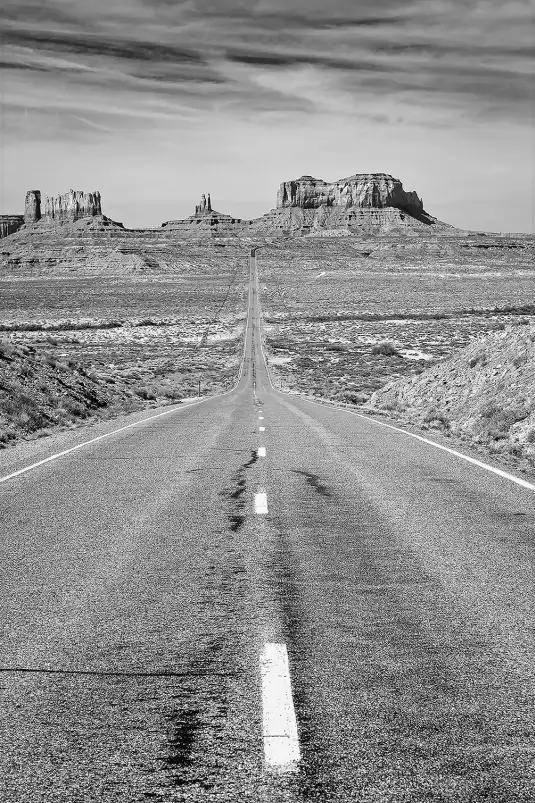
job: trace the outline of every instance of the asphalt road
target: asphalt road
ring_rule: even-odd
[[[270,385],[259,341],[259,312],[253,278],[243,376],[233,392],[125,430],[0,484],[2,572],[1,614],[0,799],[9,803],[181,801],[345,801],[483,801],[520,803],[535,800],[534,492],[375,422],[275,391]],[[265,643],[287,645],[301,760],[278,770],[264,762],[261,656]],[[268,512],[256,513],[255,498],[264,493]]]

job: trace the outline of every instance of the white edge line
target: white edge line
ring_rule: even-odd
[[[258,457],[266,457],[266,447],[259,447],[258,450],[257,455],[258,453]]]
[[[187,406],[174,407],[154,415],[132,423],[96,437],[43,459],[0,478],[0,484],[16,477],[24,474],[40,466],[53,461],[87,446],[124,431],[131,428],[142,425],[148,422],[175,412],[184,411],[194,406],[205,403],[216,398],[220,398],[233,392],[236,390],[242,379],[244,371],[247,342],[247,336],[250,329],[251,284],[248,293],[247,316],[244,337],[244,345],[242,355],[240,368],[237,380],[234,386],[229,390],[186,405]]]
[[[275,643],[266,643],[260,656],[260,667],[262,686],[263,729],[264,753],[266,764],[284,770],[292,770],[300,758],[300,753],[297,724],[293,700],[287,651],[285,644]]]
[[[492,473],[531,491],[535,491],[535,484],[478,460],[462,453],[404,429],[376,419],[370,416],[343,408],[337,405],[332,405],[332,408],[366,420],[375,424],[403,434],[419,441],[455,456],[480,468],[484,469]],[[325,407],[322,403],[298,396],[297,397],[276,388],[273,384],[263,348],[262,335],[262,323],[261,316],[259,316],[259,342],[270,387],[276,393],[294,398],[299,398],[312,404]],[[257,303],[260,308],[258,289],[258,276],[256,268],[256,255],[255,258],[255,273],[257,289]]]

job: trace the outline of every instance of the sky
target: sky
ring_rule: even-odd
[[[103,213],[130,226],[152,226],[191,214],[202,193],[211,192],[213,208],[243,218],[255,217],[275,207],[278,184],[305,174],[331,181],[357,173],[386,172],[402,180],[405,190],[417,190],[430,214],[454,225],[475,230],[533,232],[535,224],[535,11],[530,0],[178,0],[3,0],[0,16],[0,213],[22,213],[26,189],[40,189],[44,197],[71,189],[101,190]]]

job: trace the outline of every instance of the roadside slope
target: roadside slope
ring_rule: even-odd
[[[412,378],[391,382],[373,394],[368,405],[399,420],[426,428],[438,429],[444,433],[462,438],[491,452],[520,459],[524,469],[535,470],[535,325],[509,326],[503,330],[479,338],[457,353]]]
[[[71,361],[64,362],[51,354],[40,352],[30,346],[16,347],[9,343],[0,341],[0,449],[18,439],[37,433],[44,435],[59,427],[72,426],[79,421],[91,418],[98,414],[102,416],[134,411],[143,407],[144,403],[135,389],[111,376],[105,377],[87,373],[83,367]]]

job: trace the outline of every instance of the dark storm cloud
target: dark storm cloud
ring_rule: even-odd
[[[457,108],[476,117],[506,106],[510,114],[523,117],[529,109],[532,42],[530,38],[531,13],[529,0],[503,1],[449,0],[359,0],[158,0],[58,0],[7,0],[4,10],[2,67],[24,74],[46,72],[70,87],[98,87],[104,96],[117,95],[132,104],[152,93],[157,98],[211,108],[222,104],[234,113],[256,109],[274,111],[321,109],[329,100],[318,79],[317,96],[313,99],[285,78],[307,70],[327,79],[332,91],[347,92],[348,114],[361,96],[374,93],[388,101],[410,92],[411,102],[427,104],[430,98],[445,109]]]

